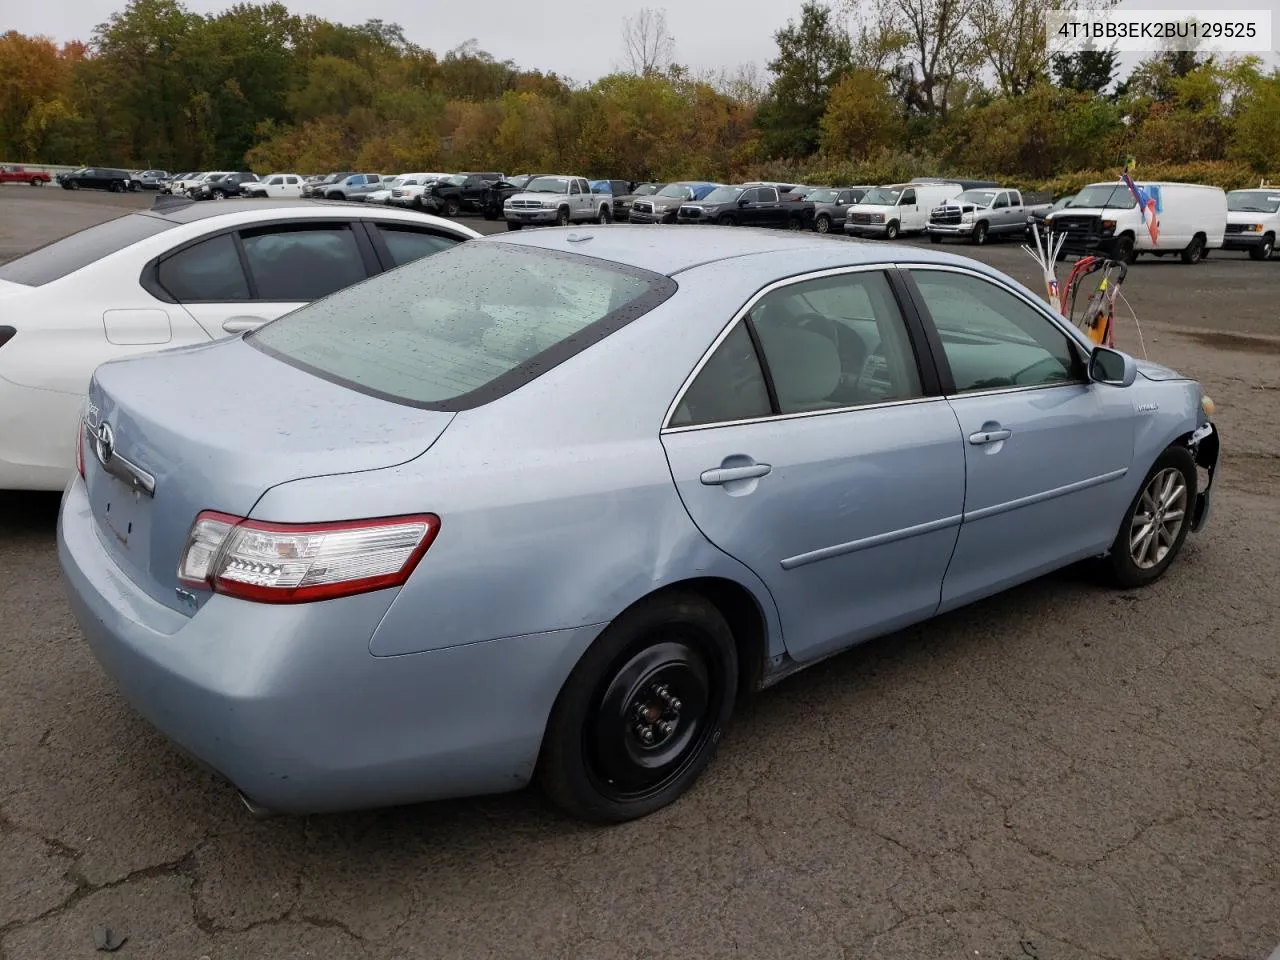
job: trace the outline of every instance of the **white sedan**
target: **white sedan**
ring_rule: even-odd
[[[151,210],[131,213],[88,228],[0,266],[0,490],[61,490],[74,471],[76,430],[91,374],[102,362],[140,353],[209,342],[255,328],[310,301],[481,234],[465,226],[428,215],[385,207],[350,206],[318,201],[246,200],[231,207],[162,197]]]

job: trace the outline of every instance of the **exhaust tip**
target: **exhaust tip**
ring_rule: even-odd
[[[241,791],[236,791],[241,802],[253,819],[263,820],[272,818],[278,815],[277,811],[263,806],[254,801]]]

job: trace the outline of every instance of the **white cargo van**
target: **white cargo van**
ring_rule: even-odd
[[[859,202],[848,209],[844,230],[847,234],[855,236],[877,236],[894,241],[900,234],[921,233],[926,230],[929,212],[936,206],[960,195],[964,188],[958,183],[940,182],[936,183],[908,183],[875,187],[867,192]]]
[[[1280,231],[1280,186],[1269,188],[1235,190],[1227,193],[1228,209],[1226,233],[1223,245],[1223,250],[1246,250],[1253,260],[1268,260],[1274,251],[1276,238]]]
[[[1046,228],[1068,235],[1062,251],[1067,254],[1082,255],[1101,253],[1133,263],[1142,252],[1156,255],[1179,254],[1184,263],[1197,263],[1208,250],[1222,248],[1227,224],[1227,196],[1221,188],[1203,185],[1165,182],[1136,182],[1155,201],[1158,230],[1157,240],[1153,242],[1136,200],[1126,185],[1118,180],[1087,185],[1072,201],[1071,206],[1050,214],[1046,219]]]

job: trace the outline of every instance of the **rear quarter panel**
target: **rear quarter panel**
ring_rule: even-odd
[[[692,522],[678,496],[658,434],[668,406],[701,355],[743,302],[768,280],[729,260],[680,276],[681,290],[658,308],[504,398],[459,415],[427,454],[399,468],[294,482],[267,491],[252,516],[281,521],[355,518],[432,510],[442,518],[439,535],[387,613],[370,642],[374,655],[389,656],[610,621],[635,601],[665,585],[695,577],[721,577],[745,587],[765,617],[770,657],[783,653],[777,614],[766,588],[751,571],[710,544]]]

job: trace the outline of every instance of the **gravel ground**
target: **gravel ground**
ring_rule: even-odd
[[[53,543],[57,497],[0,494],[0,960],[72,960],[97,956],[94,931],[109,926],[122,958],[324,958],[772,958],[1264,959],[1280,944],[1280,749],[1276,744],[1280,675],[1277,494],[1280,490],[1280,329],[1280,265],[1219,253],[1201,265],[1140,261],[1125,286],[1150,357],[1199,377],[1217,403],[1225,450],[1213,520],[1159,585],[1130,595],[1105,591],[1071,570],[819,664],[747,703],[713,767],[684,801],[644,821],[606,830],[564,822],[534,793],[345,816],[250,821],[229,789],[182,758],[118,697],[82,643],[63,598]],[[0,260],[152,198],[112,196],[0,188]],[[1035,268],[1014,243],[983,248],[976,255],[1031,283]],[[1142,355],[1138,332],[1128,320],[1119,326],[1119,346]]]

